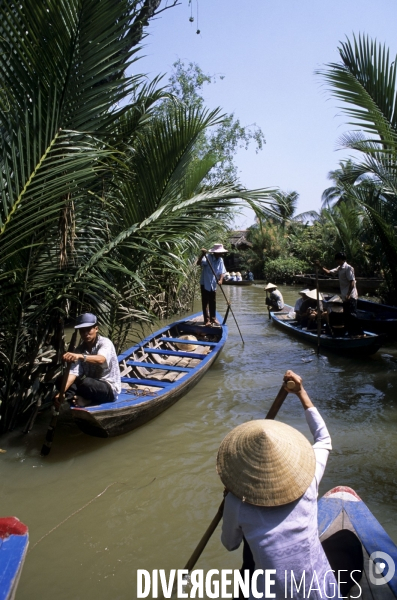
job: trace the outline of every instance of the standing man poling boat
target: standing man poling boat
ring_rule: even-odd
[[[81,342],[74,352],[66,352],[62,358],[68,363],[72,363],[65,389],[65,397],[69,402],[82,407],[92,404],[101,404],[115,401],[121,390],[120,370],[115,349],[111,340],[98,334],[97,317],[90,313],[85,313],[77,317],[75,328],[80,330]],[[58,406],[58,394],[54,400],[54,405]]]
[[[202,249],[202,252],[197,261],[197,265],[201,266],[202,270],[200,282],[201,292],[202,306],[204,321],[204,325],[220,325],[216,318],[216,290],[217,284],[222,285],[224,276],[227,272],[224,264],[223,257],[228,253],[222,244],[215,244],[207,253],[207,249]]]
[[[336,268],[328,270],[328,269],[320,265],[319,261],[315,262],[326,274],[338,274],[343,305],[343,310],[345,325],[348,334],[353,336],[358,335],[363,335],[364,332],[358,323],[356,314],[358,294],[356,286],[354,268],[346,262],[346,254],[343,252],[339,252],[335,254],[335,261],[339,264]]]

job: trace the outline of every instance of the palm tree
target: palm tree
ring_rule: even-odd
[[[342,108],[351,120],[350,124],[357,129],[341,137],[342,146],[359,152],[362,158],[353,166],[357,177],[363,177],[369,180],[368,184],[355,186],[350,192],[360,203],[372,226],[372,231],[382,249],[386,276],[391,293],[397,301],[397,243],[394,233],[397,215],[396,211],[397,189],[397,92],[396,88],[397,60],[390,61],[389,50],[365,36],[359,36],[358,40],[354,37],[352,42],[348,40],[339,48],[342,63],[331,63],[325,71],[319,71],[330,85],[332,94],[344,102]]]
[[[20,4],[3,3],[0,8],[0,34],[4,52],[0,53],[1,89],[6,91],[0,103],[2,150],[0,161],[0,283],[0,392],[2,401],[0,426],[4,431],[36,398],[43,380],[51,380],[56,373],[63,350],[63,317],[88,309],[95,310],[117,343],[122,344],[131,325],[151,317],[152,301],[169,287],[170,277],[178,285],[192,255],[237,202],[246,201],[259,212],[265,213],[268,190],[249,191],[237,185],[203,186],[202,181],[218,157],[198,156],[194,146],[202,131],[222,121],[220,111],[192,110],[180,107],[165,119],[156,119],[152,109],[163,94],[156,81],[146,84],[143,75],[125,76],[125,68],[136,59],[136,26],[144,2],[125,0],[45,0],[33,4],[23,0]]]

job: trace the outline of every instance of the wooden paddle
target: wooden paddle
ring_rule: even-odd
[[[270,321],[271,318],[271,313],[270,315],[271,310],[270,305],[267,305],[268,311],[268,317]],[[266,291],[266,298],[268,298],[268,291]]]
[[[54,405],[52,408],[52,415],[50,423],[46,434],[45,441],[41,449],[41,456],[46,456],[50,453],[57,423],[60,407],[64,400],[65,394],[65,389],[67,382],[71,366],[72,363],[68,363],[64,371],[59,393],[59,407],[57,410]],[[68,352],[73,352],[75,348],[78,331],[77,328],[74,332],[68,348]]]
[[[238,324],[235,316],[231,307],[231,305],[227,298],[223,289],[222,290],[222,285],[219,286],[223,294],[225,300],[235,321],[238,330],[243,344],[245,343]],[[206,256],[207,262],[210,267],[213,274],[218,284],[218,280],[214,270],[210,261],[207,254],[204,256]]]
[[[225,500],[224,498],[219,507],[217,512],[206,531],[184,568],[190,572],[192,570],[207,544],[209,540],[222,518],[223,514]],[[274,419],[288,394],[283,385],[279,391],[265,418],[268,419]],[[287,387],[292,390],[295,385],[293,381],[287,381]]]

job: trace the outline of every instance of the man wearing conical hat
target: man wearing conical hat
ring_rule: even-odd
[[[326,425],[304,389],[301,377],[288,370],[284,376],[285,390],[292,392],[286,385],[286,381],[294,381],[293,391],[301,402],[309,428],[314,438],[313,447],[300,432],[290,426],[274,420],[262,420],[250,421],[235,428],[225,437],[218,451],[217,471],[227,491],[223,517],[222,542],[228,550],[237,549],[245,538],[252,553],[255,569],[275,569],[277,573],[271,575],[275,582],[270,589],[276,598],[339,598],[336,581],[318,537],[317,512],[318,487],[324,472],[331,446],[331,441]],[[285,570],[289,575],[293,570],[295,581],[300,582],[304,573],[304,585],[292,595],[288,584],[288,595],[285,594]],[[265,598],[265,582],[263,574],[258,576],[257,589]],[[308,592],[315,573],[313,588],[321,586],[321,596],[318,591]],[[250,600],[254,598],[251,591]]]
[[[264,289],[265,289],[266,293],[266,304],[270,310],[274,311],[278,311],[284,309],[284,304],[283,297],[281,293],[277,288],[275,284],[269,282]],[[269,296],[267,295],[269,292]]]
[[[216,318],[216,292],[217,284],[222,285],[226,270],[223,259],[227,252],[222,244],[215,244],[208,252],[204,247],[196,263],[202,267],[200,283],[203,315],[204,319],[204,325],[220,325]]]

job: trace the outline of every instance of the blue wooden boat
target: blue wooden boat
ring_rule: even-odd
[[[356,316],[363,330],[375,333],[386,334],[388,338],[393,339],[397,338],[397,307],[387,305],[378,303],[360,298],[358,298]],[[323,298],[325,302],[332,297],[332,294],[323,294]]]
[[[357,302],[357,317],[363,329],[376,333],[385,333],[389,338],[393,339],[397,337],[397,307],[390,306],[359,298]]]
[[[384,336],[365,331],[365,336],[353,337],[344,336],[338,337],[322,332],[320,336],[320,347],[340,354],[359,355],[370,355],[376,353],[381,346],[384,340]],[[290,319],[290,312],[293,311],[293,307],[284,304],[284,309],[279,312],[270,311],[270,315],[274,323],[285,331],[292,334],[301,339],[317,346],[318,342],[317,331],[309,331],[302,329],[295,319]]]
[[[332,569],[337,570],[331,561],[326,548],[327,541],[339,544],[339,550],[336,557],[344,568],[350,571],[350,567],[343,563],[348,556],[351,539],[361,548],[362,575],[359,579],[359,574],[355,573],[353,578],[359,582],[351,589],[349,597],[364,600],[391,600],[397,598],[397,547],[377,520],[359,496],[351,488],[344,486],[339,486],[326,493],[318,502],[318,518],[319,536],[330,562]]]
[[[24,562],[28,544],[28,527],[14,517],[7,517],[5,518],[0,518],[0,600],[11,600],[15,597],[15,593]]]
[[[72,407],[72,414],[76,423],[85,433],[99,437],[113,437],[130,431],[146,423],[168,408],[195,386],[214,362],[221,351],[227,339],[228,330],[225,324],[217,326],[205,326],[201,312],[175,322],[152,334],[124,352],[118,357],[121,373],[122,391],[115,402],[84,407]],[[223,318],[217,313],[217,320],[221,323]],[[189,336],[194,339],[183,339]]]
[[[234,281],[228,280],[224,280],[222,285],[227,285],[245,287],[253,285],[256,282],[249,280]]]

